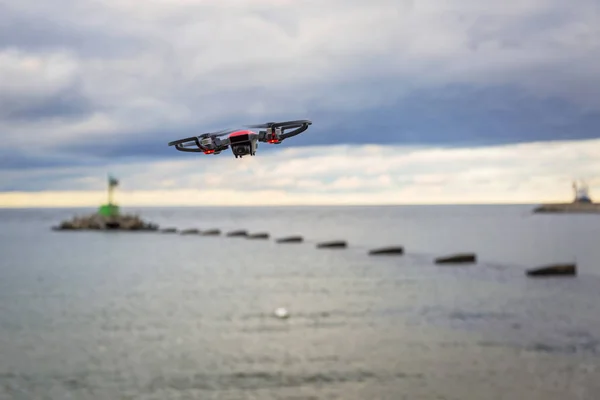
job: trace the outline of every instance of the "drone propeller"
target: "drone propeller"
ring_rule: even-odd
[[[271,127],[276,123],[274,122],[270,122],[262,124],[257,124],[245,125],[245,127],[257,129],[262,129]]]
[[[269,122],[261,124],[246,125],[246,127],[258,129],[262,129],[275,127],[287,127],[300,126],[305,124],[308,125],[312,124],[312,122],[308,120],[293,120],[295,121],[275,122]]]
[[[204,133],[198,136],[198,138],[217,137],[223,136],[234,132],[240,129],[225,129],[223,130],[213,132],[205,133]]]
[[[181,139],[168,143],[169,146],[190,147],[200,147],[198,139],[202,139],[210,137],[218,137],[226,135],[235,132],[240,129],[226,129],[224,130],[216,131],[214,132],[204,133],[200,135]],[[193,143],[187,143],[191,141]]]
[[[184,144],[189,142],[193,142],[197,143],[198,137],[194,136],[193,137],[189,137],[187,138],[181,139],[174,141],[168,143],[169,146],[180,146]]]

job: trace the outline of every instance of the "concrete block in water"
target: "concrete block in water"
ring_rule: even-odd
[[[276,242],[279,243],[298,243],[303,242],[303,237],[301,236],[288,236],[290,237],[285,237],[277,239]]]
[[[191,228],[193,229],[186,229],[181,231],[181,235],[185,235],[198,234],[200,233],[199,229]]]
[[[226,234],[227,237],[244,237],[248,235],[248,232],[245,230],[234,230],[236,231],[231,231]]]
[[[577,275],[577,269],[576,264],[554,264],[536,268],[526,271],[526,275],[534,277],[549,276],[573,276]]]
[[[316,246],[318,248],[346,248],[347,246],[347,242],[342,240],[337,240],[339,241],[331,241],[318,243]]]
[[[205,236],[214,236],[222,234],[220,233],[222,232],[218,229],[208,229],[210,230],[202,231],[202,235]]]
[[[177,233],[177,228],[165,228],[160,230],[161,233]]]
[[[476,255],[473,253],[462,253],[442,257],[435,259],[435,264],[459,264],[472,263],[476,263]]]
[[[387,247],[375,249],[370,250],[368,254],[371,255],[400,255],[404,254],[404,248],[401,246],[394,246],[390,247]]]
[[[249,239],[267,239],[271,236],[269,234],[264,232],[261,232],[259,233],[250,234],[246,237]]]

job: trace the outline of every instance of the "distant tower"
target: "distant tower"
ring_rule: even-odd
[[[585,182],[581,181],[578,186],[577,182],[573,182],[574,196],[575,196],[574,201],[576,203],[592,203],[592,201],[589,195],[589,188],[587,184]]]
[[[108,203],[109,205],[113,205],[113,195],[114,189],[119,183],[117,179],[109,175],[108,180]]]

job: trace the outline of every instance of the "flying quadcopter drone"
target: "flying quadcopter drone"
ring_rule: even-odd
[[[266,129],[257,133],[251,130],[245,129],[231,129],[218,131],[178,140],[168,143],[169,146],[174,146],[177,150],[185,152],[201,152],[205,154],[218,154],[222,151],[231,147],[232,152],[236,158],[241,158],[246,155],[254,156],[258,147],[258,142],[265,142],[271,144],[280,144],[283,140],[297,135],[307,130],[308,126],[313,123],[309,120],[298,120],[294,121],[275,122],[253,125],[246,125],[245,128]],[[285,130],[295,129],[286,133]]]

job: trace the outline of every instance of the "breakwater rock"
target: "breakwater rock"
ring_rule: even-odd
[[[325,249],[330,248],[334,249],[341,248],[346,248],[348,243],[344,240],[336,240],[334,241],[333,241],[317,243],[316,247],[318,248]]]
[[[577,268],[576,264],[554,264],[536,268],[526,271],[526,275],[534,277],[555,276],[577,276]]]
[[[388,247],[381,248],[375,249],[373,249],[368,252],[369,255],[400,255],[404,254],[404,248],[401,246],[392,246]]]
[[[160,227],[156,224],[145,221],[136,215],[127,215],[129,214],[107,216],[98,214],[92,214],[83,216],[76,216],[69,220],[61,222],[58,226],[51,228],[58,231],[87,230],[111,230],[134,231],[157,231]]]
[[[436,264],[457,264],[472,263],[476,263],[477,259],[476,254],[470,253],[462,253],[436,258],[435,261]]]
[[[185,229],[180,232],[181,235],[198,235],[200,234],[200,230],[196,228],[188,228],[190,229]]]
[[[269,233],[264,232],[260,232],[258,233],[248,234],[247,237],[249,239],[269,239],[270,236]]]
[[[573,203],[567,203],[545,204],[538,206],[533,209],[533,213],[559,213],[582,214],[600,214],[600,203],[591,203],[575,202]]]
[[[277,239],[276,240],[277,243],[299,243],[303,242],[303,237],[301,236],[287,236],[289,237],[285,237]]]
[[[246,237],[248,236],[248,232],[245,230],[237,230],[229,232],[225,235],[228,237]]]

